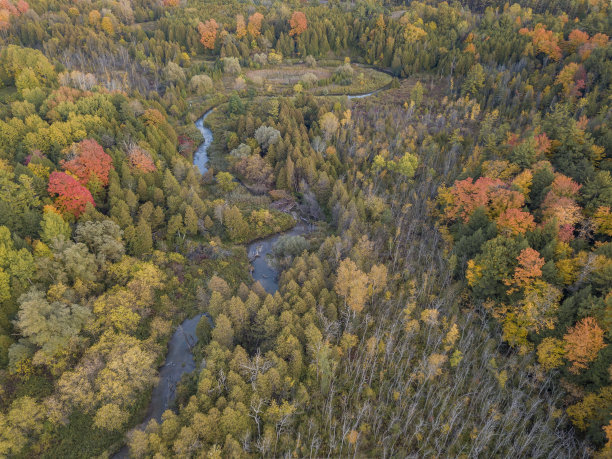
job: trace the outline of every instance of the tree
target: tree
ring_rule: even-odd
[[[227,231],[229,237],[232,241],[237,242],[243,241],[246,237],[248,230],[248,226],[237,206],[233,206],[226,209],[223,213],[223,223]]]
[[[405,26],[403,33],[404,40],[408,43],[412,44],[424,39],[427,37],[427,32],[422,28],[423,24],[422,19],[419,18],[418,26],[408,22]]]
[[[122,239],[123,232],[117,224],[111,220],[106,219],[102,221],[92,221],[82,222],[78,224],[75,232],[75,240],[86,245],[91,253],[95,254],[100,264],[104,264],[107,260],[113,262],[119,261],[124,253],[124,247]]]
[[[486,76],[483,68],[481,64],[478,63],[471,67],[467,75],[462,87],[462,93],[465,95],[469,95],[473,96],[477,94],[481,90],[484,85],[485,80]]]
[[[514,272],[517,258],[527,243],[523,242],[501,236],[497,237],[486,242],[482,246],[481,253],[468,262],[468,268],[466,272],[466,277],[475,294],[480,298],[495,297],[504,297],[506,293],[506,285],[505,280],[510,278]]]
[[[249,17],[247,29],[249,34],[254,38],[256,38],[260,35],[261,31],[261,27],[264,16],[259,12],[255,12]]]
[[[200,41],[206,49],[214,49],[217,35],[218,27],[216,20],[211,18],[203,23],[201,21],[198,25],[198,31],[200,34]]]
[[[215,327],[212,332],[212,339],[221,345],[227,348],[233,347],[234,333],[230,319],[224,314],[221,314],[216,318]]]
[[[419,160],[417,156],[408,152],[406,152],[403,156],[395,161],[393,169],[400,174],[410,179],[414,177],[418,164]]]
[[[261,125],[255,132],[254,136],[259,144],[263,151],[267,151],[270,146],[278,142],[281,137],[280,131],[272,127]]]
[[[259,155],[255,154],[242,159],[234,166],[235,170],[245,178],[248,182],[264,189],[269,189],[273,181],[273,170],[267,162]]]
[[[40,237],[45,243],[50,244],[57,238],[69,239],[71,234],[70,226],[55,209],[50,206],[46,207],[43,215],[43,219],[41,223],[41,228]]]
[[[147,151],[137,145],[133,145],[129,147],[127,155],[130,160],[131,165],[140,172],[147,173],[155,171],[156,167],[151,156]]]
[[[212,328],[211,321],[207,315],[203,315],[198,322],[196,329],[196,334],[199,343],[203,345],[207,345],[210,341],[212,336]]]
[[[185,210],[184,222],[185,226],[186,233],[190,235],[195,235],[198,231],[198,218],[192,206],[187,206]]]
[[[291,36],[298,36],[304,32],[307,28],[307,21],[306,17],[304,13],[299,11],[295,11],[292,15],[289,22],[291,27],[289,34]]]
[[[106,34],[110,36],[114,35],[114,28],[113,23],[110,17],[105,15],[102,19],[101,24],[101,28]]]
[[[331,112],[328,112],[323,115],[319,121],[319,124],[325,135],[325,139],[329,141],[334,134],[335,134],[339,127],[339,122],[335,114]]]
[[[224,72],[231,75],[235,75],[240,73],[241,69],[240,64],[238,58],[234,57],[224,57],[221,59],[223,66]]]
[[[185,72],[181,66],[174,62],[169,62],[163,70],[163,74],[166,79],[170,82],[175,83],[184,82],[186,78]]]
[[[45,412],[43,406],[39,405],[34,398],[27,396],[15,399],[12,403],[7,413],[0,413],[0,454],[4,456],[17,456],[27,446],[36,439],[43,429],[45,417]]]
[[[39,348],[32,361],[36,364],[46,364],[50,362],[53,356],[65,347],[71,338],[76,337],[90,316],[90,310],[86,307],[76,304],[72,304],[56,301],[49,303],[41,291],[33,289],[19,299],[20,306],[15,324],[27,340]]]
[[[94,417],[94,425],[99,428],[110,431],[115,431],[120,430],[127,421],[129,417],[129,413],[128,413],[115,404],[107,403],[98,409]]]
[[[237,184],[234,180],[234,177],[228,172],[223,171],[218,173],[216,177],[218,186],[225,192],[229,192],[236,188]]]
[[[524,234],[528,231],[535,229],[535,222],[533,217],[530,213],[514,208],[508,208],[498,218],[496,222],[499,230],[503,234],[514,236],[521,234]]]
[[[586,87],[586,73],[584,69],[581,65],[572,62],[566,65],[559,73],[554,83],[562,85],[563,89],[563,93],[566,98],[581,96],[580,91]]]
[[[54,172],[50,174],[48,188],[49,193],[58,195],[55,202],[56,206],[60,212],[71,214],[76,217],[80,216],[85,210],[88,203],[95,205],[93,198],[89,190],[83,186],[73,177],[63,172]]]
[[[246,36],[247,32],[245,21],[245,19],[243,15],[240,14],[236,16],[236,38],[241,39]]]
[[[368,278],[366,274],[359,270],[354,262],[351,259],[347,258],[340,262],[337,273],[337,277],[334,286],[336,292],[345,299],[345,304],[353,311],[359,313],[364,307],[368,289]]]
[[[524,35],[531,36],[533,45],[537,51],[546,55],[555,61],[558,61],[562,56],[561,50],[558,43],[558,38],[554,32],[546,29],[545,25],[538,23],[532,31],[526,28],[519,29],[519,34]]]
[[[563,358],[565,354],[564,345],[563,341],[553,337],[547,337],[538,345],[537,352],[539,363],[548,371],[563,365]]]
[[[153,240],[151,227],[147,221],[141,218],[135,228],[133,238],[129,242],[129,246],[131,250],[131,253],[137,256],[141,256],[150,253],[153,247]]]
[[[189,89],[194,92],[199,93],[206,93],[210,91],[213,87],[213,81],[208,75],[204,74],[194,75],[191,79],[189,83]]]
[[[529,247],[521,251],[517,258],[518,266],[515,268],[512,280],[505,280],[506,285],[510,285],[514,287],[509,292],[516,290],[518,288],[524,288],[531,284],[535,279],[542,276],[542,268],[545,263],[545,259],[541,258],[539,252]]]
[[[439,192],[439,196],[438,200],[443,204],[445,212],[444,214],[446,219],[451,220],[461,218],[465,223],[478,207],[487,207],[491,198],[491,192],[504,186],[504,183],[498,179],[492,179],[488,177],[480,177],[474,182],[472,178],[467,178],[463,180],[455,182],[453,186],[448,190],[443,189]]]
[[[566,355],[572,364],[570,371],[577,374],[582,370],[587,368],[587,364],[595,360],[600,350],[605,347],[604,338],[604,332],[599,326],[593,317],[585,317],[569,330],[564,336],[564,346],[566,351]]]
[[[61,162],[64,169],[77,177],[82,185],[86,185],[92,180],[96,179],[104,186],[108,185],[109,179],[109,173],[113,168],[112,159],[94,139],[87,139],[73,145],[70,154],[72,159]]]

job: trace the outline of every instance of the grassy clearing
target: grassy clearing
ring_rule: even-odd
[[[316,76],[317,81],[309,87],[304,87],[304,91],[317,95],[352,94],[360,94],[373,91],[389,84],[392,80],[391,76],[372,68],[353,64],[354,76],[351,83],[347,85],[338,84],[332,81],[334,71],[340,63],[325,62],[326,65],[320,65],[316,67],[309,67],[303,64],[284,65],[276,68],[253,70],[248,70],[244,75],[248,84],[260,92],[262,91],[270,95],[290,95],[294,93],[294,85],[303,81],[305,75],[312,74]]]

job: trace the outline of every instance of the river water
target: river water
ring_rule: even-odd
[[[259,282],[266,291],[272,295],[278,290],[278,273],[276,269],[268,263],[268,255],[280,237],[285,235],[292,236],[302,235],[309,232],[311,229],[308,225],[302,224],[298,224],[289,231],[271,236],[267,238],[251,243],[248,247],[248,254],[251,261],[252,268],[252,276],[254,280]]]
[[[207,165],[208,163],[208,150],[213,140],[213,133],[204,123],[207,117],[211,114],[214,109],[210,109],[200,118],[195,123],[195,125],[201,133],[204,139],[203,143],[198,148],[195,152],[193,157],[193,161],[200,171],[201,174],[206,173],[208,169]]]
[[[176,397],[176,388],[183,374],[193,372],[198,367],[194,361],[192,350],[197,342],[196,329],[199,320],[205,315],[212,322],[211,318],[205,314],[199,314],[194,317],[185,320],[177,327],[168,344],[168,351],[163,365],[159,370],[159,378],[157,386],[153,389],[151,400],[140,428],[144,428],[153,419],[160,423],[162,414],[170,408]],[[298,236],[307,233],[313,229],[305,224],[300,223],[290,230],[249,244],[247,251],[252,267],[251,273],[254,281],[258,281],[268,293],[273,294],[278,290],[278,271],[270,265],[267,256],[282,235]],[[194,154],[194,163],[203,175],[208,169],[208,150],[213,140],[213,132],[203,124],[214,109],[210,109],[194,123],[205,139]],[[119,452],[114,455],[112,459],[121,459],[129,457],[129,451],[126,444]],[[364,98],[377,93],[379,90],[364,94],[346,96],[350,99]]]

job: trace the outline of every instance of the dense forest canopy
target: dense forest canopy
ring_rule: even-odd
[[[611,457],[612,443],[612,8],[607,0],[324,1],[114,0],[0,0],[0,457],[285,457]],[[196,342],[188,342],[196,370],[184,373],[161,419],[148,418],[149,406],[174,336],[186,319],[199,317]],[[279,276],[272,290],[255,281],[254,261],[267,238],[294,228],[293,233],[278,237],[265,260]],[[204,173],[194,165],[206,128],[212,134]]]

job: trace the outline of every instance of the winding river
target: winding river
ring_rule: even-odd
[[[199,320],[205,315],[212,323],[212,319],[206,314],[199,314],[194,317],[185,320],[179,325],[169,341],[167,354],[164,363],[159,369],[159,378],[157,386],[153,389],[151,400],[140,428],[143,428],[153,419],[160,423],[163,412],[170,408],[176,397],[176,388],[183,374],[193,372],[198,367],[194,360],[192,350],[197,342],[196,329]],[[294,236],[307,233],[312,230],[308,225],[301,223],[285,233],[281,233],[250,243],[246,249],[253,269],[251,273],[254,281],[258,281],[268,293],[273,294],[278,290],[278,271],[269,264],[267,256],[282,235]],[[194,123],[203,136],[204,140],[194,154],[193,161],[203,175],[208,169],[208,150],[213,140],[213,132],[204,124],[206,119],[215,108],[209,110]],[[121,459],[129,457],[129,451],[126,444],[119,452],[114,455],[112,459]],[[368,94],[348,95],[348,99],[360,99],[375,94],[385,88],[381,88]]]
[[[204,139],[204,140],[195,152],[193,157],[193,161],[200,171],[201,175],[207,172],[208,154],[208,150],[213,140],[213,132],[204,124],[206,119],[212,112],[215,109],[213,108],[205,112],[203,116],[196,121],[195,125],[201,133]]]

